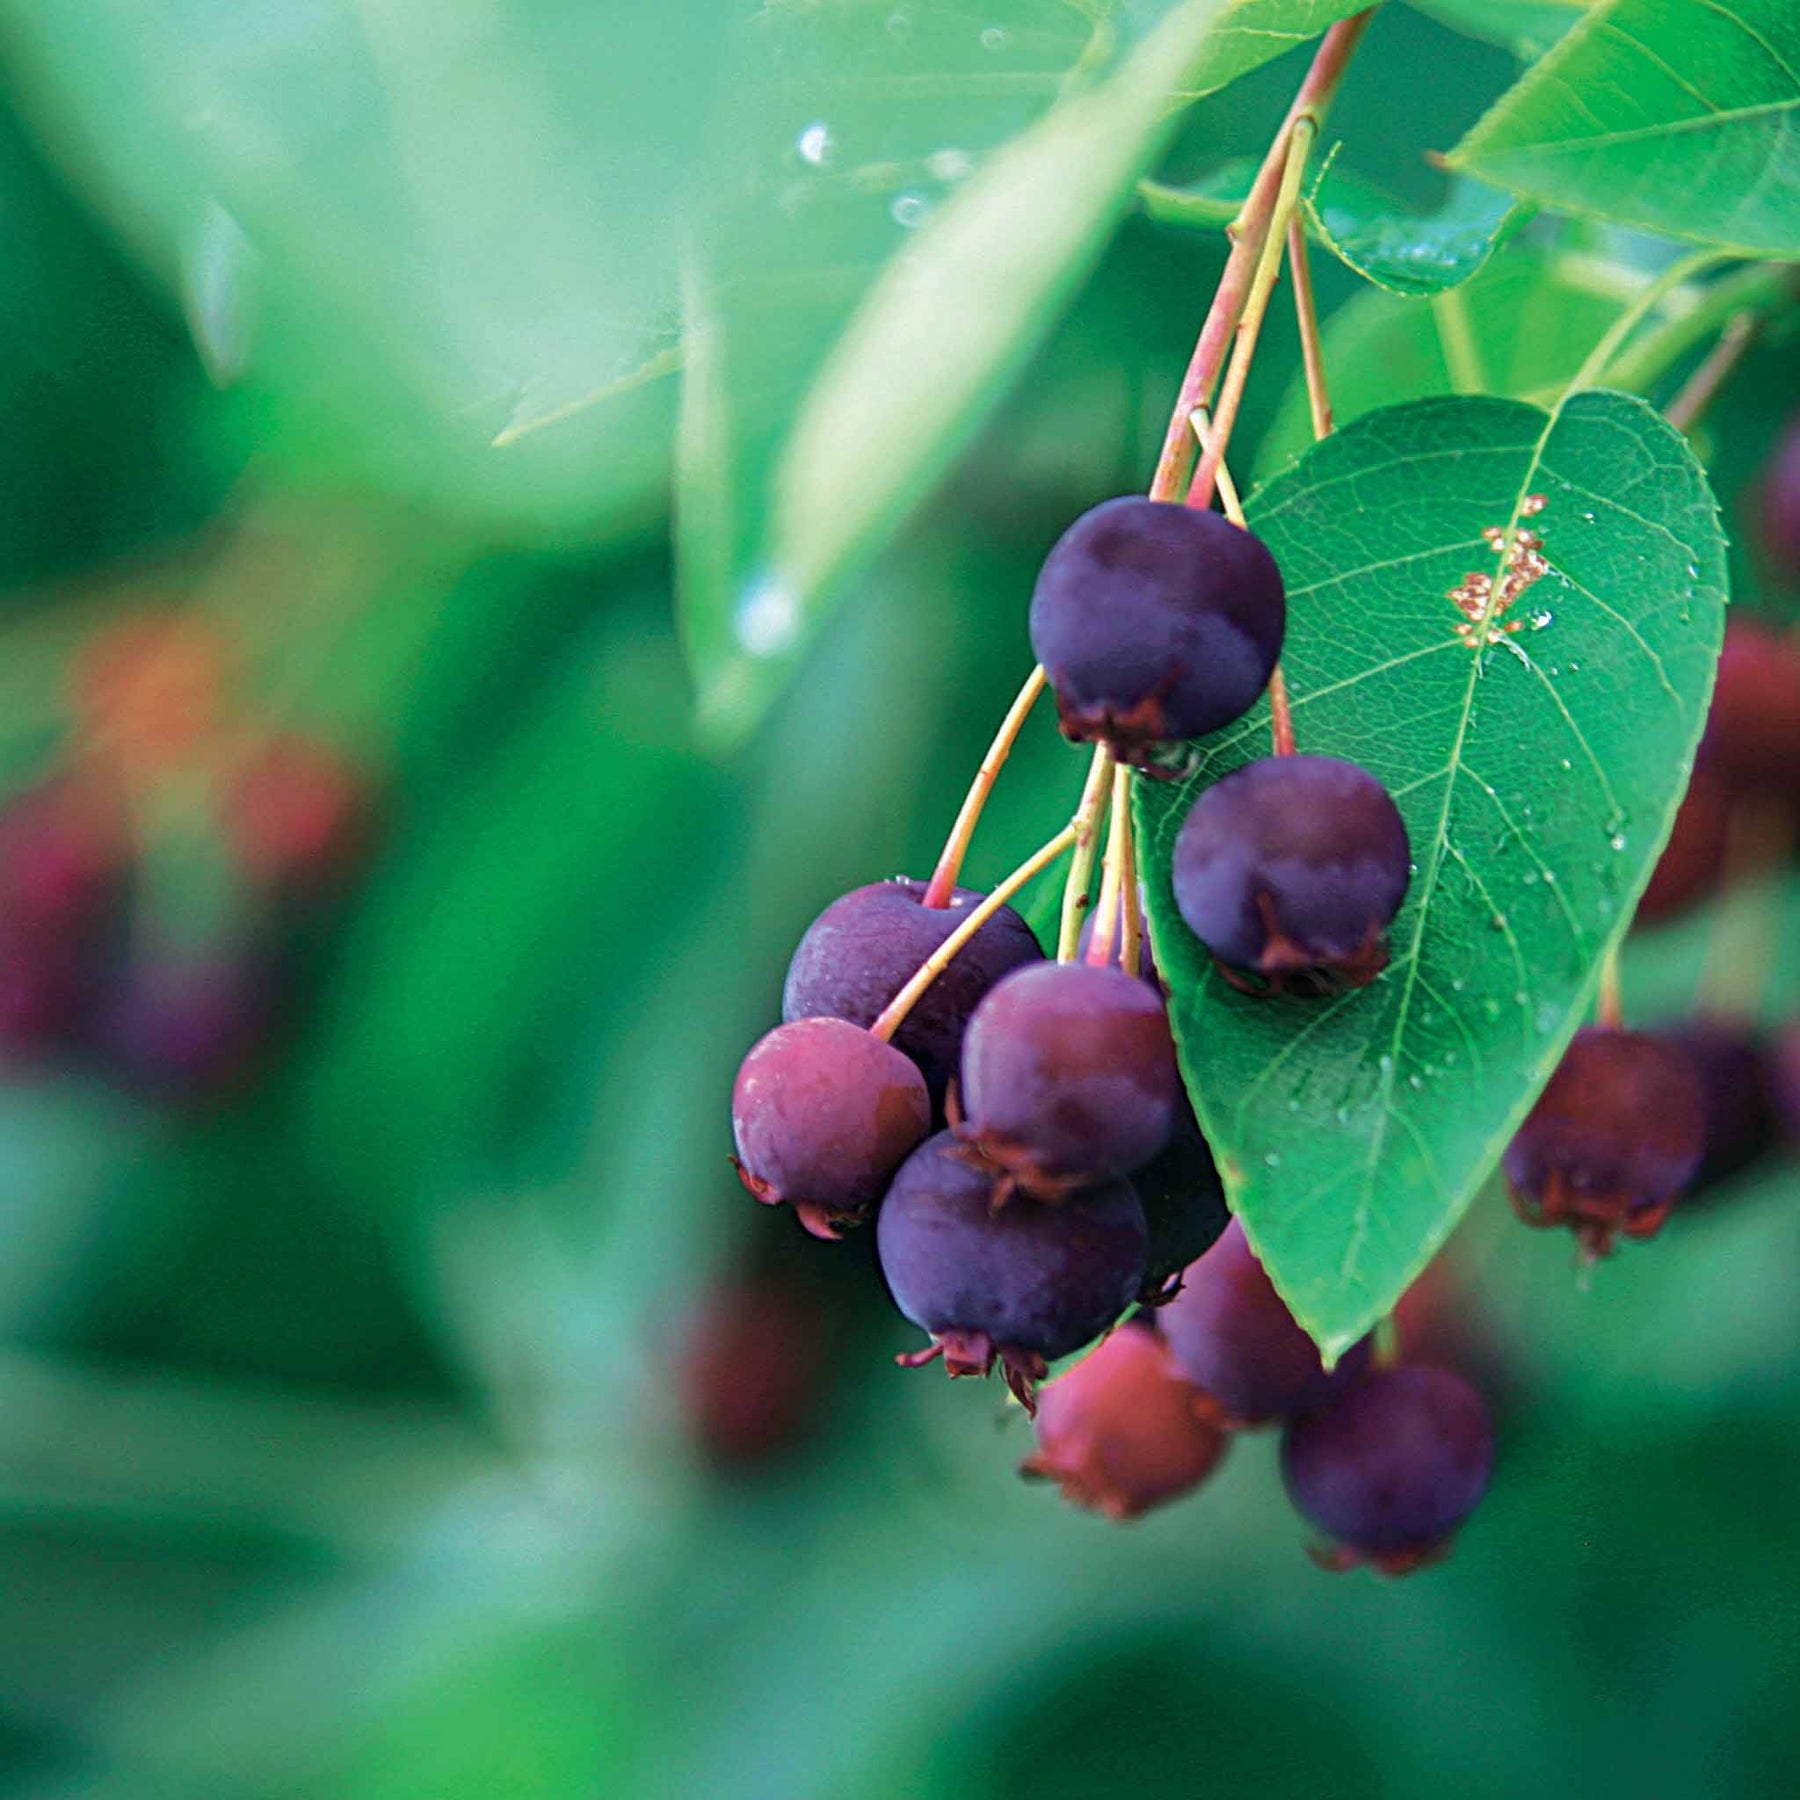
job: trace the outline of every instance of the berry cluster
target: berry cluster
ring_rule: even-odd
[[[1462,1375],[1446,1367],[1377,1358],[1365,1339],[1328,1370],[1271,1285],[1236,1222],[1187,1272],[1181,1292],[1153,1316],[1140,1315],[1043,1388],[1036,1423],[1038,1450],[1022,1464],[1022,1473],[1056,1480],[1066,1498],[1117,1519],[1129,1519],[1198,1487],[1220,1462],[1231,1435],[1266,1425],[1280,1427],[1283,1478],[1297,1511],[1327,1540],[1314,1556],[1329,1569],[1368,1564],[1395,1575],[1437,1560],[1485,1493],[1493,1456],[1492,1432],[1481,1397]]]
[[[260,728],[229,705],[230,648],[214,630],[184,616],[156,616],[109,627],[95,635],[72,663],[68,689],[71,728],[57,768],[0,809],[0,1058],[15,1066],[86,1054],[124,1084],[155,1099],[191,1102],[235,1086],[267,1045],[281,1000],[283,958],[302,913],[350,871],[365,846],[370,815],[368,785],[354,768],[322,741]]]

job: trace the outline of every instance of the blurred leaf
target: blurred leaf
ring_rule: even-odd
[[[1512,402],[1431,400],[1372,414],[1322,443],[1253,500],[1250,517],[1282,564],[1297,622],[1284,655],[1302,748],[1355,759],[1383,779],[1406,815],[1417,871],[1392,935],[1393,962],[1372,987],[1322,1002],[1246,999],[1220,977],[1173,907],[1170,869],[1176,834],[1197,791],[1265,750],[1267,709],[1208,749],[1191,778],[1139,790],[1153,935],[1191,1088],[1234,1208],[1295,1315],[1330,1352],[1341,1352],[1385,1314],[1443,1241],[1549,1075],[1589,1003],[1603,952],[1620,938],[1668,829],[1704,716],[1723,621],[1724,547],[1711,494],[1683,439],[1639,399],[1586,391],[1549,416]],[[1473,571],[1507,569],[1487,532],[1541,534],[1546,567],[1477,632],[1451,597]]]
[[[1750,255],[1800,256],[1800,153],[1796,152],[1796,115],[1800,113],[1800,11],[1787,0],[1613,0],[1595,10],[1508,93],[1451,154],[1451,164],[1544,205],[1610,219]]]
[[[145,9],[124,0],[75,0],[52,8],[0,0],[13,60],[28,81],[38,123],[169,285],[183,293],[211,367],[256,389],[263,437],[292,458],[351,460],[379,483],[462,509],[539,525],[591,522],[654,505],[668,467],[674,391],[666,376],[676,327],[675,206],[686,180],[726,0],[669,8],[597,9],[568,0],[500,9],[475,0],[272,0],[249,11],[198,0]]]
[[[1131,183],[1172,129],[1171,96],[1224,82],[1353,8],[1311,0],[1184,0],[1137,9],[1104,6],[1086,31],[1075,9],[1041,0],[972,7],[955,0],[898,13],[885,0],[767,10],[746,35],[691,283],[684,403],[680,533],[684,631],[709,727],[726,737],[746,730],[791,674],[845,570],[869,554],[948,465],[995,394],[1014,375],[1116,220]]]
[[[1340,425],[1382,406],[1436,394],[1485,393],[1546,403],[1559,393],[1617,315],[1627,295],[1617,284],[1585,283],[1571,263],[1516,244],[1461,287],[1423,300],[1377,291],[1360,291],[1326,320],[1323,337],[1334,411]],[[1313,440],[1304,382],[1296,375],[1269,430],[1258,447],[1256,470],[1264,477],[1298,456]]]
[[[1456,286],[1478,273],[1496,251],[1529,219],[1532,210],[1504,191],[1468,178],[1454,180],[1442,205],[1434,212],[1418,215],[1377,185],[1336,166],[1335,150],[1312,178],[1306,196],[1306,213],[1313,234],[1350,269],[1374,284],[1404,296],[1427,296]],[[1243,158],[1221,166],[1196,183],[1178,189],[1147,180],[1138,186],[1147,216],[1161,223],[1223,228],[1235,217],[1249,191],[1257,165]]]
[[[1533,60],[1547,52],[1588,10],[1592,0],[1409,0],[1417,10],[1466,35],[1508,49],[1523,60]]]

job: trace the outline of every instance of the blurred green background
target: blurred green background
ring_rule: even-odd
[[[0,1089],[0,1794],[60,1800],[561,1800],[578,1796],[1252,1796],[1781,1795],[1800,1771],[1800,1177],[1768,1165],[1578,1287],[1565,1241],[1524,1233],[1489,1194],[1454,1243],[1434,1319],[1486,1382],[1502,1425],[1496,1489],[1446,1566],[1401,1583],[1320,1574],[1279,1494],[1268,1440],[1245,1439],[1202,1496],[1121,1531],[1014,1477],[1029,1432],[997,1390],[892,1368],[911,1336],[887,1309],[864,1242],[820,1247],[746,1202],[726,1163],[725,1092],[741,1048],[774,1017],[786,953],[815,910],[848,885],[926,867],[1025,659],[1023,611],[1036,561],[1076,509],[1143,481],[1219,257],[1218,241],[1129,221],[947,484],[853,586],[795,686],[733,743],[695,730],[669,537],[684,235],[745,8],[512,0],[0,0],[0,396],[0,770],[21,791],[66,753],[68,661],[105,621],[150,605],[189,607],[240,649],[245,707],[337,745],[381,785],[382,827],[363,880],[304,931],[300,1011],[279,1061],[229,1104],[171,1111],[71,1067],[14,1071]],[[1516,72],[1508,53],[1397,7],[1380,17],[1333,123],[1359,170],[1422,202],[1442,184],[1429,165]],[[1800,1002],[1800,895],[1770,884],[1636,942],[1627,989],[1640,1017],[1690,1009],[1712,945],[1774,1020]],[[1001,787],[970,872],[989,881],[1063,817],[1082,766],[1040,718]],[[1192,112],[1167,163],[1173,179],[1261,147],[1302,66],[1291,54]],[[1800,364],[1772,341],[1707,435],[1735,526]],[[1265,433],[1295,372],[1291,324],[1278,308],[1242,431]],[[1585,266],[1632,249],[1562,231],[1531,248]],[[747,1338],[705,1348],[747,1293],[777,1297]],[[1336,265],[1318,268],[1324,304],[1373,304]],[[1747,552],[1740,598],[1777,603]]]

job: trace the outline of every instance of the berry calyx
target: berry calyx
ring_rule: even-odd
[[[930,1104],[923,1078],[908,1057],[863,1029],[838,1018],[799,1019],[767,1033],[741,1063],[732,1094],[732,1120],[740,1178],[755,1198],[766,1204],[788,1204],[813,1235],[835,1238],[843,1226],[861,1222],[877,1204],[891,1177],[930,1129]]]
[[[1169,1143],[1182,1090],[1161,993],[1116,968],[1046,963],[1013,971],[986,995],[970,1020],[963,1047],[960,1099],[966,1116],[956,1132],[1039,1198],[1051,1198],[1095,1178],[1126,1173],[1150,1160]]]
[[[1386,933],[1404,898],[1410,877],[1410,846],[1400,813],[1380,781],[1357,765],[1334,757],[1296,754],[1252,762],[1202,791],[1181,827],[1173,857],[1173,893],[1183,918],[1233,985],[1251,994],[1323,994],[1366,985],[1387,965]]]
[[[1503,1163],[1516,1212],[1528,1224],[1541,1227],[1569,1224],[1589,1259],[1608,1254],[1618,1234],[1644,1239],[1656,1233],[1699,1169],[1705,1149],[1705,1112],[1700,1080],[1689,1057],[1678,1046],[1651,1035],[1607,1026],[1590,1026],[1578,1032],[1533,1109],[1505,1152]]]
[[[1333,1542],[1315,1558],[1333,1570],[1367,1563],[1389,1574],[1402,1574],[1440,1559],[1486,1492],[1492,1469],[1493,1435],[1485,1404],[1470,1383],[1451,1370],[1421,1364],[1374,1370],[1323,1408],[1291,1424],[1284,1434],[1280,1459],[1284,1484],[1298,1512]]]
[[[1152,767],[1154,750],[1172,741],[1201,736],[1239,718],[1263,692],[1280,654],[1285,624],[1285,597],[1279,567],[1260,539],[1211,511],[1129,496],[1106,501],[1079,517],[1052,548],[1041,569],[1030,605],[1030,632],[1034,654],[1050,675],[1063,732],[1073,740],[1104,741],[1121,761]]]
[[[1213,1399],[1223,1423],[1242,1429],[1311,1412],[1362,1377],[1370,1361],[1370,1340],[1360,1340],[1327,1372],[1315,1344],[1295,1321],[1251,1249],[1240,1222],[1234,1220],[1211,1248],[1183,1273],[1181,1290],[1158,1311],[1158,1324],[1183,1375]]]
[[[1087,1356],[1041,1388],[1035,1425],[1038,1450],[1019,1465],[1021,1474],[1055,1481],[1066,1500],[1120,1522],[1193,1490],[1213,1472],[1225,1453],[1229,1438],[1210,1417],[1206,1400],[1182,1377],[1155,1331],[1131,1322],[1109,1335]]]
[[[941,1358],[951,1376],[986,1375],[999,1362],[1009,1385],[1029,1410],[1048,1361],[1070,1354],[1107,1330],[1130,1304],[1143,1282],[1148,1232],[1141,1202],[1129,1183],[1121,1179],[1100,1183],[1051,1207],[1018,1194],[1000,1204],[1006,1174],[946,1130],[926,1140],[900,1168],[876,1218],[876,1247],[881,1269],[899,1311],[933,1338],[928,1349],[899,1359],[909,1367]]]
[[[829,904],[808,929],[790,961],[783,997],[783,1018],[790,1022],[812,1016],[831,1016],[870,1026],[909,979],[984,897],[979,892],[958,888],[944,907],[923,906],[926,883],[903,879],[861,886]],[[893,1046],[913,1060],[923,1073],[934,1107],[941,1105],[948,1083],[957,1073],[965,1024],[981,999],[999,978],[1022,965],[1042,961],[1042,951],[1025,921],[1011,906],[1003,906],[984,923],[932,983],[893,1034]]]

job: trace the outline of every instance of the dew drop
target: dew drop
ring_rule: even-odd
[[[904,13],[896,11],[888,16],[885,22],[885,28],[889,36],[899,41],[903,41],[910,37],[913,28],[912,22]]]
[[[991,52],[998,52],[1007,45],[1007,32],[999,26],[990,26],[982,30],[979,40],[982,48]]]
[[[1415,1091],[1421,1091],[1424,1084],[1421,1076],[1416,1073],[1408,1076],[1408,1086]]]
[[[759,579],[744,591],[735,609],[734,632],[740,646],[747,654],[760,659],[777,655],[789,647],[798,633],[799,609],[793,591],[773,576]]]
[[[968,151],[957,148],[944,148],[931,153],[926,159],[926,169],[936,180],[948,184],[964,179],[975,169],[975,159]]]
[[[1626,849],[1628,840],[1625,834],[1621,831],[1616,831],[1610,837],[1608,841],[1611,849],[1616,852],[1621,852]]]
[[[1535,1027],[1540,1035],[1547,1035],[1556,1025],[1558,1016],[1556,1007],[1546,1004],[1538,1007],[1534,1020]]]
[[[915,228],[923,222],[929,210],[925,201],[916,193],[905,193],[895,197],[890,206],[890,215],[897,224],[907,229]]]
[[[1452,991],[1458,993],[1465,991],[1466,987],[1466,980],[1459,976],[1453,978],[1450,984]]]
[[[816,168],[824,168],[833,157],[835,146],[829,126],[823,121],[814,121],[803,128],[796,141],[796,150],[801,160]]]
[[[1558,766],[1565,772],[1572,771],[1572,761],[1568,758],[1561,758]]]
[[[1390,1076],[1394,1071],[1395,1065],[1394,1058],[1388,1054],[1383,1054],[1378,1061],[1379,1070],[1383,1076]]]
[[[1281,1158],[1278,1152],[1270,1151],[1264,1154],[1263,1161],[1267,1167],[1276,1168],[1280,1166]]]
[[[1507,929],[1509,921],[1506,913],[1495,913],[1490,920],[1490,924],[1493,929],[1503,931]]]
[[[1350,1117],[1350,1109],[1346,1106],[1341,1105],[1335,1109],[1335,1119],[1341,1125],[1348,1124]]]
[[[1482,1009],[1485,1017],[1490,1021],[1494,1021],[1499,1018],[1501,1010],[1499,1001],[1491,997],[1483,1000]]]

